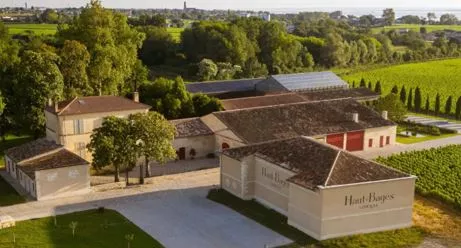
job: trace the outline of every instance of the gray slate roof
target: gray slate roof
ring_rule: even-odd
[[[220,81],[204,82],[192,83],[186,84],[186,88],[189,92],[194,93],[214,94],[231,92],[235,92],[254,91],[255,89],[255,85],[261,81],[265,78],[259,78],[257,79],[230,80]]]
[[[182,138],[191,137],[202,136],[211,135],[214,133],[213,132],[201,119],[197,117],[198,118],[179,119],[175,120],[171,120],[170,123],[175,126],[176,130],[176,133],[175,138]]]
[[[5,151],[5,155],[7,156],[16,163],[35,157],[41,154],[50,152],[62,148],[62,146],[55,143],[44,138],[29,142],[16,147],[11,148]]]
[[[224,150],[223,154],[237,160],[241,160],[247,156],[254,155],[296,173],[297,174],[292,177],[287,180],[308,189],[314,189],[319,186],[327,187],[337,185],[344,185],[357,183],[378,181],[399,178],[411,177],[409,175],[385,166],[356,156],[350,153],[306,137],[298,137],[294,138],[263,143]]]
[[[330,71],[324,72],[316,72],[293,74],[286,74],[276,75],[270,76],[286,89],[290,91],[295,91],[316,90],[330,88],[347,88],[348,84],[340,78],[334,73]]]

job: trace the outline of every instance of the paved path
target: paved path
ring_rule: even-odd
[[[453,144],[461,144],[461,136],[455,136],[447,138],[434,140],[412,144],[405,145],[403,144],[399,144],[369,151],[355,152],[355,154],[368,159],[372,159],[376,158],[380,156],[385,157],[403,152],[412,151],[423,150],[433,148],[441,147]]]
[[[0,215],[7,214],[18,220],[24,220],[62,214],[95,208],[102,206],[117,210],[149,234],[167,247],[178,248],[188,247],[193,248],[224,248],[245,247],[252,248],[263,247],[267,244],[273,246],[291,243],[288,239],[268,229],[224,206],[206,199],[207,191],[219,184],[219,168],[175,175],[157,177],[152,184],[120,190],[115,190],[103,192],[94,192],[86,195],[39,202],[33,202],[0,208]]]

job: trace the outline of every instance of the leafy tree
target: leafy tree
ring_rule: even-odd
[[[435,14],[436,13],[430,12],[428,14],[427,12],[427,17],[429,24],[432,24],[434,19],[435,21],[437,18]]]
[[[56,10],[52,9],[46,9],[40,16],[40,20],[45,23],[56,24],[59,22],[59,16]]]
[[[90,59],[90,55],[87,50],[85,46],[81,43],[77,41],[66,40],[59,54],[61,58],[60,69],[64,79],[64,95],[67,100],[73,97],[78,96],[91,95],[93,91],[88,81],[87,70],[89,63]]]
[[[242,73],[243,77],[247,78],[251,78],[262,77],[269,75],[268,74],[267,66],[266,65],[259,62],[257,58],[251,58],[249,59],[248,59],[243,68],[243,72]]]
[[[381,95],[382,94],[382,90],[380,81],[376,81],[378,82],[376,83],[374,91],[377,93]]]
[[[420,112],[421,111],[422,101],[421,91],[419,87],[418,86],[415,90],[414,106],[414,110],[417,112]]]
[[[457,101],[456,104],[456,108],[455,113],[456,119],[461,119],[461,96],[460,96]]]
[[[368,84],[368,88],[371,90],[373,90],[373,86],[371,81],[369,81]]]
[[[344,66],[347,62],[345,51],[345,46],[343,40],[343,39],[339,34],[335,33],[329,33],[326,38],[326,41],[323,53],[322,52],[323,60],[323,64],[330,67],[339,66]]]
[[[215,79],[215,78],[218,73],[218,67],[212,60],[208,59],[203,59],[198,65],[198,75],[201,81],[209,81]]]
[[[360,87],[366,88],[364,87],[366,87],[366,83],[364,78],[362,78],[360,82]]]
[[[133,88],[133,91],[138,91],[140,85],[144,84],[147,80],[149,72],[148,67],[144,66],[141,60],[137,60],[137,61],[131,75],[127,80],[128,86],[129,84],[132,90]]]
[[[447,99],[445,106],[445,114],[449,115],[451,114],[452,104],[453,104],[452,101],[453,101],[452,96],[449,96]]]
[[[391,93],[386,96],[378,100],[375,106],[376,110],[380,112],[384,111],[388,111],[389,118],[394,121],[399,122],[397,121],[401,121],[405,118],[407,111],[407,110],[404,104],[400,101],[398,96],[395,94]]]
[[[142,61],[147,65],[157,65],[164,64],[168,57],[170,57],[175,47],[175,42],[171,34],[164,28],[152,26],[144,26],[138,30],[146,34],[146,38],[143,43],[142,47],[139,52],[139,56]]]
[[[453,14],[445,14],[440,17],[440,24],[447,25],[454,25],[458,23],[458,18]]]
[[[198,116],[203,116],[213,112],[219,111],[223,109],[222,105],[219,99],[202,94],[194,94],[192,98],[193,103],[195,111],[195,115]]]
[[[398,94],[399,90],[397,85],[394,85],[394,86],[391,91],[391,93],[396,94]]]
[[[352,83],[352,88],[356,88],[356,84],[355,79]]]
[[[144,156],[145,162],[145,176],[150,177],[150,171],[149,162],[154,161],[160,164],[164,163],[176,157],[176,152],[172,145],[175,134],[175,128],[160,114],[156,112],[150,112],[143,114],[136,114],[129,117],[132,125],[135,140],[139,148],[137,157]],[[142,165],[140,165],[140,180],[143,184],[144,179],[143,174],[144,169]]]
[[[36,138],[44,134],[45,120],[43,109],[50,100],[57,101],[62,98],[64,85],[63,81],[63,77],[57,65],[59,59],[57,55],[52,53],[39,53],[31,51],[25,51],[16,72],[16,82],[14,86],[17,94],[15,113],[16,120],[29,130],[31,130]]]
[[[114,178],[114,182],[119,182],[120,169],[124,169],[128,170],[130,165],[132,165],[132,161],[136,156],[137,154],[135,149],[136,145],[133,141],[132,134],[130,127],[130,123],[128,119],[111,116],[104,119],[102,126],[94,130],[91,136],[91,141],[87,146],[88,150],[92,153],[93,160],[92,161],[92,166],[97,170],[98,170],[106,166],[111,166],[115,169]]]
[[[392,8],[388,8],[384,10],[382,16],[385,20],[386,21],[386,25],[391,26],[395,21],[395,13],[393,9]]]
[[[58,30],[57,37],[62,40],[74,40],[78,41],[86,46],[91,58],[88,68],[88,77],[94,94],[122,94],[131,90],[127,84],[126,86],[127,79],[131,76],[137,60],[137,53],[143,42],[145,35],[130,27],[127,23],[127,17],[123,14],[104,9],[99,0],[91,0],[90,4],[81,10],[81,14],[75,18],[69,25]]]
[[[407,101],[407,107],[409,110],[413,109],[413,90],[411,87],[410,90]]]
[[[400,93],[400,98],[401,102],[405,104],[406,103],[407,95],[406,91],[405,86],[402,86]]]
[[[436,115],[438,115],[440,112],[441,102],[441,98],[439,93],[437,93],[436,97],[435,108],[434,110]]]
[[[426,113],[429,113],[430,109],[430,99],[428,94],[426,98],[425,109]]]

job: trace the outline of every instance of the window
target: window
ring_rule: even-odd
[[[75,150],[74,148],[76,154],[83,158],[87,157],[86,156],[86,144],[83,142],[79,142],[74,144],[75,148]]]
[[[387,136],[386,139],[386,145],[389,145],[390,143],[390,136]]]
[[[368,145],[369,147],[373,147],[373,139],[369,139],[369,144]]]
[[[83,134],[84,132],[84,121],[82,120],[74,120],[74,134]]]

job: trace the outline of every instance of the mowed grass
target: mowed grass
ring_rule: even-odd
[[[436,94],[441,93],[441,110],[444,108],[446,99],[450,96],[453,96],[453,103],[455,103],[458,97],[461,96],[461,59],[451,59],[447,60],[442,60],[426,62],[397,65],[360,71],[349,72],[345,70],[341,72],[341,77],[352,84],[354,80],[357,86],[363,77],[367,83],[370,81],[374,84],[379,80],[382,86],[383,94],[388,94],[394,85],[398,85],[399,89],[404,85],[409,95],[410,87],[414,89],[419,86],[423,97],[423,104],[425,103],[427,94],[429,94],[431,105],[431,109],[434,109]],[[453,105],[452,112],[456,111]]]
[[[405,144],[411,144],[423,142],[433,140],[448,138],[453,137],[459,135],[457,134],[443,134],[439,136],[436,136],[428,134],[422,134],[426,136],[424,137],[419,137],[409,136],[409,137],[398,134],[396,140],[398,143]]]
[[[6,206],[13,205],[25,202],[25,199],[16,192],[1,176],[0,179],[0,207],[2,206]]]
[[[0,248],[18,247],[63,248],[79,248],[83,247],[106,248],[123,248],[127,247],[136,248],[159,248],[164,246],[151,237],[116,211],[106,209],[103,213],[93,210],[57,216],[56,219],[57,225],[55,225],[53,217],[24,221],[16,223],[16,227],[0,230]],[[72,231],[69,226],[71,222],[77,222],[77,226],[75,232],[75,237],[72,236]],[[133,234],[134,238],[129,247],[124,236]],[[16,244],[13,244],[13,234],[16,239]]]
[[[10,34],[14,35],[19,34],[26,34],[30,32],[34,33],[36,35],[54,35],[57,31],[57,25],[55,24],[5,24],[8,28]]]
[[[384,30],[386,32],[391,30],[400,29],[407,29],[419,32],[421,27],[425,27],[429,33],[430,32],[442,30],[450,30],[461,31],[461,25],[428,25],[408,24],[398,24],[400,25],[387,26],[383,27],[373,28],[372,31],[374,34],[380,33]]]
[[[169,27],[171,28],[167,28],[168,33],[170,33],[175,41],[178,42],[180,42],[181,32],[184,31],[184,28],[175,28]]]

